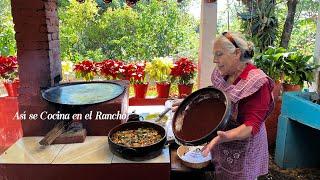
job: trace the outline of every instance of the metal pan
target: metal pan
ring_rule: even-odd
[[[218,89],[211,87],[207,87],[198,90],[194,92],[182,101],[173,117],[172,123],[173,133],[175,137],[178,142],[184,145],[192,145],[190,146],[200,145],[209,142],[212,138],[216,136],[218,130],[223,130],[226,126],[230,118],[231,114],[231,102],[226,93]]]

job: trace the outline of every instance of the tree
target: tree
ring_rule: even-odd
[[[296,12],[297,5],[299,1],[297,0],[288,0],[287,3],[288,11],[286,19],[282,33],[281,37],[280,46],[286,48],[288,48],[289,42],[293,28],[294,24],[294,20]]]
[[[94,0],[86,0],[84,3],[80,4],[75,0],[70,0],[69,4],[67,3],[62,6],[58,9],[59,21],[60,38],[61,54],[63,60],[69,60],[76,61],[80,59],[84,58],[86,51],[81,39],[86,29],[90,22],[94,20],[98,13],[98,9]]]
[[[81,55],[76,59],[88,57],[97,60],[102,60],[102,58],[118,59],[130,61],[131,60],[150,60],[154,57],[165,56],[186,56],[196,58],[198,49],[198,35],[196,31],[200,23],[195,20],[192,16],[184,12],[183,6],[174,0],[169,0],[165,2],[154,0],[141,0],[132,8],[126,5],[118,7],[112,7],[112,3],[118,4],[116,0],[109,4],[107,8],[100,14],[96,14],[88,23],[82,23],[82,27],[76,31],[84,30],[79,37],[79,33],[74,34],[73,32],[61,31],[61,33],[71,33],[77,36],[76,46],[70,46],[70,43],[66,44],[69,49],[63,49],[64,51],[72,49],[72,52],[77,52]],[[60,11],[61,13],[78,12],[72,8],[78,8],[71,5],[68,9]],[[67,18],[71,15],[66,16],[62,15],[60,20],[68,22]],[[81,15],[71,14],[75,18],[83,17]],[[83,21],[81,18],[73,21]]]
[[[276,38],[278,25],[278,21],[275,12],[275,4],[274,0],[253,0],[249,2],[247,0],[246,4],[248,10],[242,13],[238,14],[242,21],[242,26],[243,30],[248,32],[257,47],[259,52],[263,52],[270,46],[274,45]]]
[[[15,55],[16,53],[16,46],[14,26],[12,17],[11,12],[11,5],[10,0],[1,0],[0,3],[0,9],[1,7],[0,14],[0,55],[8,56],[9,55]]]

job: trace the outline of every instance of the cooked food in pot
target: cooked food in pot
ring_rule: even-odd
[[[161,136],[158,131],[152,128],[139,128],[135,130],[130,130],[118,131],[112,135],[111,139],[114,143],[122,145],[129,147],[143,147],[148,146],[160,141],[162,137]]]

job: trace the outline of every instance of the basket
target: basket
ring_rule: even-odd
[[[191,148],[195,148],[196,147],[188,146],[180,146],[177,150],[177,154],[181,161],[183,165],[185,165],[187,167],[197,169],[201,169],[206,167],[210,164],[211,158],[208,160],[198,163],[190,162],[183,160],[183,158],[182,158],[185,154],[185,153],[189,152]],[[196,146],[201,149],[204,146]]]

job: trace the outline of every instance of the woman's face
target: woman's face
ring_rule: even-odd
[[[223,76],[228,75],[232,75],[236,73],[238,68],[240,64],[240,54],[241,54],[239,49],[236,49],[236,51],[232,53],[229,52],[225,47],[222,40],[218,39],[214,44],[213,50],[213,54],[214,56],[213,61],[217,66],[218,70],[220,71]]]

